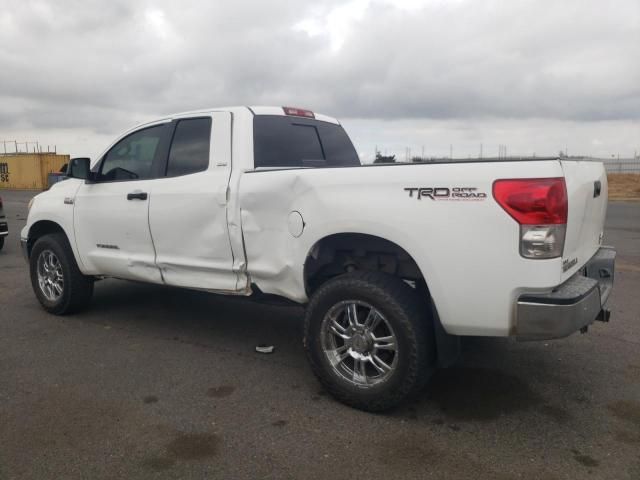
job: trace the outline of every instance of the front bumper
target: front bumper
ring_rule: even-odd
[[[9,235],[8,234],[8,225],[6,221],[5,222],[4,217],[0,218],[0,237]]]
[[[616,250],[612,247],[601,247],[591,260],[575,275],[550,293],[542,294],[525,294],[519,297],[517,304],[516,336],[518,340],[541,340],[565,337],[577,331],[585,328],[596,320],[608,321],[610,311],[603,309],[613,287]]]

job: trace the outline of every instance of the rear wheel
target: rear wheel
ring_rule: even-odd
[[[339,276],[322,285],[312,297],[307,309],[305,321],[305,345],[313,371],[328,391],[339,400],[354,407],[370,411],[382,411],[396,406],[408,396],[420,390],[431,372],[433,354],[434,350],[428,310],[412,288],[398,278],[378,272],[357,272]]]
[[[73,313],[82,309],[89,303],[93,292],[93,279],[85,276],[79,270],[66,236],[62,234],[49,234],[38,239],[32,249],[29,259],[32,288],[41,304],[48,312],[60,315]]]

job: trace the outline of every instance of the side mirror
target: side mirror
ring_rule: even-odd
[[[85,180],[89,179],[90,173],[90,159],[85,157],[78,157],[70,160],[68,165],[66,174],[68,178],[75,178]]]

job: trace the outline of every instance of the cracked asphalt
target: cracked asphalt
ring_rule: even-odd
[[[269,306],[197,292],[112,280],[98,281],[90,310],[64,318],[45,314],[31,291],[27,269],[19,250],[19,231],[25,222],[30,192],[1,191],[11,232],[0,258],[0,479],[272,478],[277,479],[353,478],[640,479],[640,203],[610,203],[605,240],[619,249],[616,282],[610,302],[611,323],[593,325],[588,334],[550,342],[520,343],[507,339],[466,338],[463,358],[457,367],[439,372],[421,397],[389,414],[372,415],[345,407],[326,396],[309,369],[302,349],[301,308]],[[258,354],[253,349],[260,343],[276,345],[273,355]]]

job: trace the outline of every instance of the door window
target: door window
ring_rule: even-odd
[[[177,124],[171,145],[166,174],[168,176],[176,176],[189,174],[207,170],[209,164],[211,125],[211,118],[197,118],[191,119],[180,120]]]
[[[153,164],[160,151],[160,147],[165,130],[165,125],[160,125],[135,132],[121,140],[113,147],[109,151],[103,160],[98,178],[101,181],[116,181],[145,179],[152,178]]]

